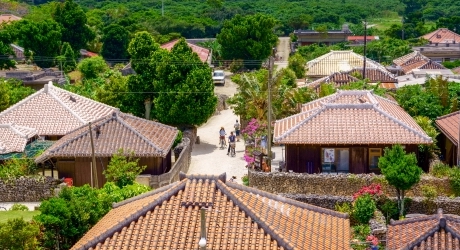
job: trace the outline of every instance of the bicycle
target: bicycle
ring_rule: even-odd
[[[225,136],[220,136],[220,149],[225,149],[226,145]]]
[[[235,149],[235,142],[230,142],[230,153],[231,157],[235,157],[236,154]]]

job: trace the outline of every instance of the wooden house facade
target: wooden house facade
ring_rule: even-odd
[[[295,172],[308,173],[334,172],[339,173],[367,173],[371,172],[378,173],[378,159],[384,154],[384,148],[397,144],[402,145],[407,152],[417,152],[419,144],[431,144],[432,140],[420,127],[397,103],[374,94],[370,91],[361,90],[340,91],[339,89],[337,93],[303,105],[301,113],[276,121],[274,128],[274,143],[285,145],[286,170]]]
[[[435,126],[439,129],[441,133],[438,137],[438,143],[440,147],[441,155],[442,160],[447,164],[451,166],[457,165],[459,133],[460,112],[458,111],[440,117],[435,120]]]
[[[141,174],[159,175],[168,172],[171,168],[171,149],[178,132],[176,128],[130,115],[117,112],[96,121],[92,124],[91,130],[94,149],[94,155],[96,159],[96,166],[99,186],[102,186],[106,181],[103,176],[103,172],[107,167],[110,161],[111,157],[121,149],[124,155],[139,159],[138,164],[147,168]],[[92,183],[92,151],[90,130],[88,125],[84,125],[68,134],[62,138],[35,160],[38,163],[43,163],[48,161],[55,165],[59,173],[59,178],[72,178],[74,185],[79,186]]]

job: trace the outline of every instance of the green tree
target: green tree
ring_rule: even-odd
[[[10,59],[9,57],[11,56],[15,56],[15,55],[10,45],[15,39],[13,33],[9,30],[11,29],[3,28],[2,27],[1,23],[0,26],[0,56],[0,66],[0,70],[5,69],[15,68],[15,61]],[[7,27],[10,25],[6,25]]]
[[[272,53],[273,48],[277,45],[278,39],[273,30],[277,21],[269,16],[261,14],[256,14],[247,16],[237,15],[229,21],[225,21],[222,30],[217,36],[217,42],[222,45],[221,49],[222,57],[226,60],[242,59],[245,60],[245,66],[249,68],[259,68],[263,60],[267,59]]]
[[[404,202],[405,192],[411,188],[415,184],[419,182],[422,173],[422,169],[417,166],[417,160],[415,154],[411,153],[407,154],[401,145],[395,145],[391,148],[384,148],[384,156],[380,157],[379,160],[378,165],[389,184],[396,188],[398,203],[398,207],[400,216],[403,216],[404,208]]]
[[[15,104],[21,100],[35,92],[32,88],[23,86],[22,81],[15,79],[0,79],[0,112],[11,106]]]
[[[168,124],[183,125],[181,124],[194,125],[200,125],[207,121],[210,116],[214,113],[217,102],[217,99],[214,93],[214,83],[213,85],[211,70],[208,65],[202,62],[196,53],[195,54],[182,37],[174,46],[170,53],[163,50],[154,54],[153,61],[157,62],[155,85],[155,90],[159,93],[157,98],[154,99],[155,111],[155,117],[161,122]]]
[[[61,25],[62,29],[62,42],[68,42],[71,46],[74,51],[77,52],[81,49],[86,48],[88,42],[94,39],[96,34],[91,30],[87,24],[87,18],[82,8],[76,3],[72,0],[66,0],[56,5],[56,8],[52,14],[54,20]]]
[[[128,30],[124,27],[116,24],[111,24],[103,30],[103,35],[102,40],[103,44],[102,46],[101,55],[106,59],[116,59],[118,60],[125,59],[129,56],[127,50],[129,42],[129,34]]]
[[[66,42],[65,41],[61,47],[61,52],[60,56],[57,57],[57,62],[58,60],[60,70],[65,72],[68,73],[74,70],[75,70],[76,66],[77,66],[74,53],[69,43]]]
[[[125,101],[128,90],[128,86],[127,83],[128,77],[124,76],[123,77],[119,71],[109,70],[103,77],[105,82],[101,87],[96,88],[95,93],[95,99],[98,101],[111,106],[119,108],[122,112],[128,112],[129,110],[126,106],[125,108],[126,101]]]
[[[51,20],[34,22],[24,19],[14,24],[18,29],[18,38],[19,42],[24,48],[25,55],[31,57],[36,64],[40,67],[47,68],[56,65],[54,58],[59,55],[62,34],[59,24]]]
[[[152,35],[145,31],[136,33],[134,37],[130,42],[128,47],[128,51],[131,57],[131,66],[137,74],[133,75],[130,75],[128,81],[128,89],[130,93],[126,98],[127,102],[126,106],[129,107],[130,112],[137,116],[142,116],[150,120],[152,102],[155,96],[154,93],[154,80],[156,75],[154,62],[152,60],[152,54],[161,49],[160,47],[155,41]]]
[[[144,170],[145,170],[146,166],[139,166],[138,163],[139,159],[134,159],[134,152],[130,152],[127,157],[123,149],[119,149],[117,153],[113,155],[109,164],[107,168],[103,173],[108,181],[113,182],[119,187],[121,188],[127,185],[132,185],[134,182],[136,177]]]
[[[27,222],[21,218],[9,219],[6,223],[0,223],[0,249],[17,250],[32,250],[39,249],[39,245],[38,238],[40,235],[40,228],[38,224],[33,222]]]
[[[417,116],[413,118],[417,123],[425,132],[428,136],[432,138],[433,142],[432,144],[428,145],[419,145],[419,148],[421,152],[426,152],[430,154],[430,156],[432,156],[436,153],[437,153],[439,149],[437,145],[437,139],[436,139],[439,134],[438,130],[437,130],[433,124],[432,120],[431,120],[427,117],[421,116]]]
[[[306,68],[306,62],[307,62],[303,56],[298,53],[297,53],[288,58],[288,67],[295,72],[296,77],[299,79],[301,79],[305,77],[306,71],[305,66]]]
[[[90,79],[98,77],[98,75],[104,72],[109,69],[108,65],[107,64],[103,58],[99,56],[95,56],[97,57],[92,57],[84,59],[77,65],[77,69],[80,71],[85,79]]]

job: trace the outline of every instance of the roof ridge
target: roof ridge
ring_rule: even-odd
[[[145,214],[153,209],[157,206],[162,204],[163,202],[167,200],[172,196],[176,195],[179,191],[185,189],[185,181],[183,181],[167,190],[156,199],[146,205],[127,218],[125,218],[117,223],[116,225],[108,229],[103,233],[98,236],[93,238],[78,248],[82,250],[88,249],[92,247],[96,244],[98,244],[101,239],[105,239],[112,236],[113,234],[132,223],[133,220],[137,220],[141,216],[145,216]]]
[[[435,119],[437,120],[434,121],[440,120],[444,118],[451,117],[449,116],[454,116],[460,113],[460,109],[459,111],[457,111],[441,116]]]
[[[282,196],[271,193],[258,189],[231,182],[225,184],[232,188],[234,188],[246,192],[252,193],[258,195],[281,202],[283,202],[295,206],[314,211],[320,213],[338,217],[345,219],[349,218],[348,214],[341,213],[336,211],[301,202]]]
[[[14,127],[14,124],[10,124],[8,125],[11,130],[18,135],[23,138],[28,139],[26,134],[24,134]]]
[[[434,235],[434,233],[438,231],[440,229],[439,222],[438,223],[428,230],[423,234],[417,238],[414,239],[410,242],[409,243],[405,249],[412,249],[424,241],[429,237]]]
[[[419,131],[415,130],[416,129],[409,126],[409,125],[401,121],[392,115],[386,112],[378,106],[374,106],[374,109],[390,119],[391,120],[396,123],[419,136],[426,140],[428,139],[429,142],[432,142],[432,138],[428,136],[428,137],[424,135]]]
[[[17,108],[26,103],[31,99],[32,99],[37,96],[45,92],[43,90],[42,88],[41,90],[37,91],[34,93],[30,95],[13,105],[1,112],[0,113],[0,117],[1,117],[13,111]]]
[[[153,147],[160,152],[165,152],[163,151],[165,150],[161,149],[146,137],[143,135],[133,127],[128,124],[124,121],[122,117],[120,117],[114,113],[113,113],[114,115],[108,120],[112,120],[115,119],[128,129],[138,136],[148,144]]]
[[[206,179],[213,180],[217,181],[220,180],[224,183],[226,183],[226,172],[221,173],[223,174],[217,175],[210,175],[204,174],[206,175],[198,174],[192,174],[188,175],[185,173],[181,171],[179,173],[179,180],[189,179],[190,180],[197,180],[201,179],[204,180]]]
[[[400,107],[399,103],[396,102],[387,98],[377,95],[374,95],[374,98],[378,99],[382,99],[383,101],[387,101]]]
[[[293,246],[280,235],[275,228],[274,228],[261,217],[258,216],[255,211],[254,211],[236,196],[229,188],[224,185],[222,181],[216,181],[216,187],[232,201],[235,207],[236,206],[241,210],[249,217],[254,221],[256,221],[257,226],[265,231],[273,240],[277,242],[277,244],[285,249],[294,249],[295,247]]]
[[[60,104],[68,111],[74,116],[83,124],[87,123],[85,121],[69,107],[53,93],[52,92],[48,90],[47,94],[48,93],[51,96]],[[52,84],[51,86],[53,86]]]

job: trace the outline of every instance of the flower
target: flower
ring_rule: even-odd
[[[377,246],[379,242],[377,237],[373,235],[369,235],[368,237],[367,235],[366,241],[370,242],[373,246]]]
[[[363,195],[368,194],[372,197],[375,198],[375,196],[377,196],[382,195],[381,186],[380,184],[370,184],[372,185],[362,187],[360,190],[353,195],[353,200],[355,200],[359,197]]]

